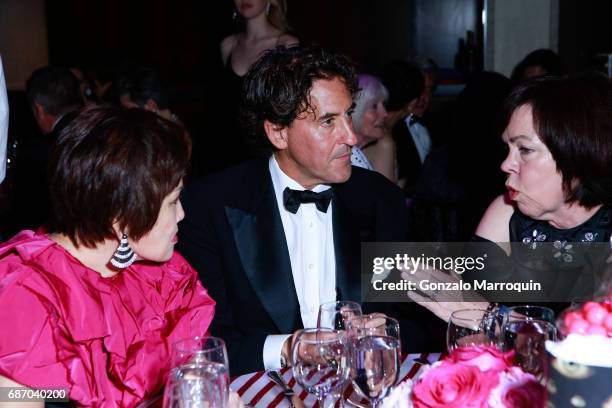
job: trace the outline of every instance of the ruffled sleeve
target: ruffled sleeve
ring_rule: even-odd
[[[58,320],[58,313],[53,304],[54,293],[45,293],[37,289],[45,286],[34,269],[24,264],[23,259],[19,252],[21,240],[30,238],[34,233],[24,232],[3,246],[0,250],[0,322],[2,322],[4,334],[0,338],[0,375],[27,386],[43,388],[52,387],[68,388],[66,368],[57,358],[55,339],[57,331],[61,331],[61,325]],[[27,249],[41,249],[45,247],[41,242],[35,242]],[[28,251],[25,255],[33,253]]]
[[[200,283],[197,274],[177,252],[164,265],[136,263],[113,278],[103,278],[97,273],[85,267],[59,246],[45,238],[46,247],[34,236],[29,239],[27,247],[38,249],[27,253],[7,247],[0,248],[0,320],[14,332],[0,339],[0,374],[30,387],[67,387],[71,399],[84,406],[134,406],[162,390],[169,369],[171,344],[179,339],[206,334],[214,313],[214,303]]]

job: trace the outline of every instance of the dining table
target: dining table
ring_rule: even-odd
[[[266,371],[260,371],[231,378],[230,388],[239,394],[246,405],[258,408],[292,408],[289,399],[285,397],[282,387],[276,384],[266,375]],[[441,359],[442,353],[417,353],[402,356],[399,378],[398,383],[416,377],[427,366]],[[284,368],[279,371],[288,386],[293,389],[295,395],[302,401],[305,407],[319,408],[316,397],[303,389],[296,381],[290,368]],[[367,400],[355,391],[350,384],[344,391],[344,400],[356,406],[369,406]]]

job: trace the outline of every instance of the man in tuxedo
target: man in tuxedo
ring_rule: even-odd
[[[388,114],[387,123],[392,130],[392,134],[396,143],[398,164],[398,182],[403,187],[405,192],[409,195],[420,174],[423,163],[431,148],[431,139],[426,128],[415,121],[419,112],[420,98],[424,90],[425,84],[424,76],[419,68],[407,62],[399,60],[386,64],[381,73],[381,80],[389,92],[389,96],[386,106]]]
[[[61,130],[68,124],[82,104],[79,88],[79,83],[77,79],[68,68],[52,66],[45,66],[34,71],[26,83],[26,94],[32,113],[41,133],[30,137],[20,138],[16,161],[13,209],[11,219],[11,228],[13,233],[23,229],[36,229],[51,216],[51,207],[47,179],[47,163],[53,146]]]
[[[319,304],[336,300],[360,300],[360,243],[371,241],[404,241],[406,237],[406,219],[401,191],[378,173],[350,166],[351,149],[356,142],[351,119],[356,83],[353,67],[344,57],[316,48],[298,46],[289,48],[280,47],[266,53],[250,70],[245,79],[245,118],[254,134],[267,139],[275,150],[269,159],[254,160],[187,185],[182,199],[187,217],[181,222],[178,249],[199,272],[202,282],[218,304],[210,333],[226,339],[232,375],[281,366],[288,357],[291,334],[303,327],[316,327]]]

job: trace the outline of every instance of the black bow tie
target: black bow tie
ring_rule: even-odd
[[[294,190],[287,187],[283,193],[283,201],[285,209],[293,214],[297,213],[299,208],[302,203],[314,203],[319,211],[326,213],[332,197],[332,189],[330,188],[319,193],[308,190]]]

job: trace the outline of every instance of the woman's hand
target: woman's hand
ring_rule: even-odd
[[[486,309],[489,303],[481,295],[474,291],[458,290],[445,291],[433,290],[409,290],[407,294],[410,299],[424,307],[446,322],[450,321],[450,316],[454,311],[462,309]],[[402,272],[402,278],[409,282],[415,282],[417,288],[419,288],[419,282],[426,280],[435,285],[442,284],[457,284],[461,281],[452,271],[450,274],[436,269],[428,269],[420,268],[415,273],[406,271]]]

